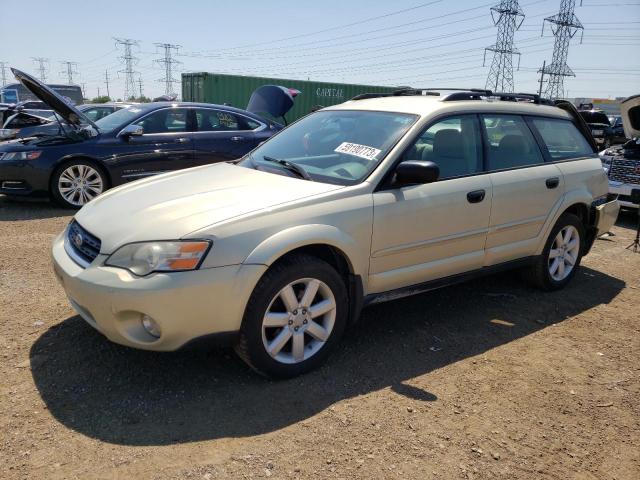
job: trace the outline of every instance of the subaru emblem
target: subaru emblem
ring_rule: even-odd
[[[79,233],[75,233],[73,236],[72,240],[76,247],[81,247],[83,243],[83,238],[81,234]]]

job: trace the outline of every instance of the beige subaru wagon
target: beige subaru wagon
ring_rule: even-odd
[[[532,283],[545,290],[561,289],[570,281],[598,235],[608,231],[618,214],[618,201],[607,197],[608,182],[589,130],[570,103],[543,101],[535,95],[496,94],[486,91],[404,90],[389,94],[367,94],[308,115],[265,142],[238,162],[192,168],[142,180],[108,191],[82,208],[53,244],[54,267],[72,305],[86,321],[112,341],[135,348],[169,351],[199,339],[227,339],[250,366],[268,376],[289,377],[308,371],[324,361],[363,307],[507,268],[525,268]]]

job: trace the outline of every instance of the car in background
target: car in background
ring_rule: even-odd
[[[50,106],[69,126],[54,134],[5,142],[0,147],[0,194],[16,196],[50,196],[60,205],[71,208],[79,208],[109,188],[131,181],[166,172],[212,163],[238,159],[284,127],[252,112],[227,106],[182,102],[157,102],[135,105],[94,121],[35,78],[14,68],[15,76],[39,98]]]
[[[604,112],[597,110],[579,110],[580,114],[589,127],[598,147],[602,149],[609,148],[613,143],[613,131],[608,117]]]
[[[610,122],[612,130],[613,136],[613,140],[612,138],[613,143],[623,143],[627,141],[627,138],[624,129],[623,120],[621,115],[609,115],[608,118]]]
[[[0,90],[0,101],[7,103],[12,103],[16,104],[21,102],[30,101],[39,101],[38,97],[20,83],[4,85]],[[66,101],[76,105],[82,104],[84,101],[82,90],[79,85],[59,84],[47,84],[48,87],[59,95],[63,97]]]
[[[621,115],[626,138],[632,139],[623,144],[612,147],[601,152],[600,156],[604,169],[607,173],[609,180],[609,193],[617,195],[621,207],[638,209],[640,205],[634,201],[632,193],[634,189],[640,189],[640,95],[635,95],[625,99],[620,103]]]
[[[0,142],[18,138],[22,138],[34,136],[52,135],[60,132],[66,124],[62,118],[51,110],[47,110],[45,114],[38,112],[24,110],[15,114],[7,119],[0,130]],[[94,122],[123,108],[127,108],[135,103],[113,102],[100,104],[86,104],[75,107],[81,112],[90,120]]]
[[[29,114],[46,117],[52,115],[53,111],[44,102],[38,101],[26,101],[22,102],[8,104],[4,103],[0,103],[0,126],[4,125],[8,119],[19,113]]]

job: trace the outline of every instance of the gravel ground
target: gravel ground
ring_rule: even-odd
[[[11,202],[0,196],[0,478],[158,478],[364,478],[640,479],[640,255],[624,249],[634,239],[635,215],[622,215],[610,238],[599,240],[571,285],[563,291],[549,294],[530,289],[512,272],[369,308],[324,368],[294,380],[273,382],[254,375],[228,350],[198,350],[164,354],[136,351],[109,343],[74,314],[50,270],[49,244],[69,220],[69,213],[45,203]]]

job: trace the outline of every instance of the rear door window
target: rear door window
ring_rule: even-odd
[[[593,156],[593,152],[591,147],[588,142],[571,121],[559,119],[543,118],[532,118],[531,121],[543,141],[551,159],[555,160],[579,157]]]
[[[226,111],[209,109],[196,109],[195,112],[198,131],[231,131],[252,130],[261,126],[256,122],[246,120],[241,116]]]
[[[487,144],[487,159],[489,171],[516,168],[540,164],[544,163],[544,159],[530,129],[523,118],[518,115],[482,115],[482,122],[486,132]]]

